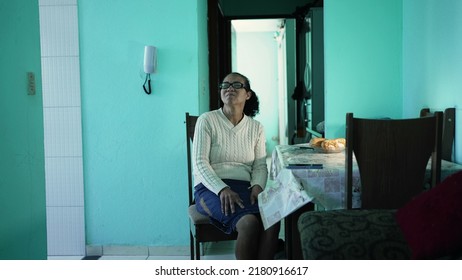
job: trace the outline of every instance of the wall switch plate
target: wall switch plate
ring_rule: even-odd
[[[36,75],[32,72],[27,72],[27,85],[28,95],[35,95],[36,91],[35,76]]]

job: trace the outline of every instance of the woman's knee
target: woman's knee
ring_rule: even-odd
[[[260,231],[261,229],[261,225],[260,220],[256,216],[252,214],[248,214],[240,218],[236,225],[236,227],[237,231],[242,233],[243,231],[247,232],[252,231]]]

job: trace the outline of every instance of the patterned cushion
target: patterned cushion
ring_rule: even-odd
[[[298,227],[300,234],[303,255],[305,259],[409,259],[411,255],[410,250],[395,219],[396,210],[336,210],[332,211],[316,211],[306,212],[301,215],[298,221]]]

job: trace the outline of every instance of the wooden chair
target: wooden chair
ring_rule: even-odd
[[[395,120],[388,120],[354,118],[353,113],[348,113],[346,117],[346,180],[348,209],[351,209],[352,195],[352,162],[354,153],[359,169],[361,181],[361,204],[363,209],[379,208],[384,209],[394,209],[402,206],[414,196],[422,192],[425,180],[426,167],[431,156],[432,163],[431,181],[431,188],[439,183],[441,175],[441,158],[442,112],[435,112],[434,116],[422,118]]]
[[[453,148],[454,144],[455,136],[455,108],[446,108],[444,112],[444,116],[442,130],[442,146],[441,159],[448,161],[452,161]],[[434,114],[429,108],[423,108],[420,112],[420,117],[430,116]]]
[[[198,117],[191,115],[187,112],[185,121],[186,125],[187,164],[188,174],[188,198],[189,196],[188,212],[190,220],[190,250],[191,260],[200,259],[201,251],[201,243],[208,242],[216,242],[221,241],[236,240],[237,236],[237,232],[230,235],[226,234],[210,223],[209,218],[203,215],[197,211],[194,199],[194,187],[191,157],[191,146],[194,136],[196,122]]]
[[[354,118],[352,113],[346,114],[346,156],[345,175],[347,209],[339,210],[306,212],[301,215],[298,223],[304,259],[407,259],[411,257],[411,252],[395,218],[396,210],[403,206],[414,197],[424,191],[425,176],[428,160],[432,157],[432,187],[439,183],[441,168],[441,136],[442,112],[437,112],[432,116],[413,119],[395,120],[386,120]],[[352,209],[352,172],[353,154],[359,167],[361,185],[361,209]]]

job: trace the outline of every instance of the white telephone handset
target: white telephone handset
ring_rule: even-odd
[[[146,73],[146,77],[145,82],[143,86],[143,88],[146,94],[151,94],[151,76],[150,78],[151,73],[155,73],[156,72],[157,64],[157,49],[153,46],[145,46],[144,55],[144,72]]]
[[[156,47],[152,46],[145,46],[144,57],[144,72],[147,73],[154,73],[156,72],[157,60],[157,51]]]

